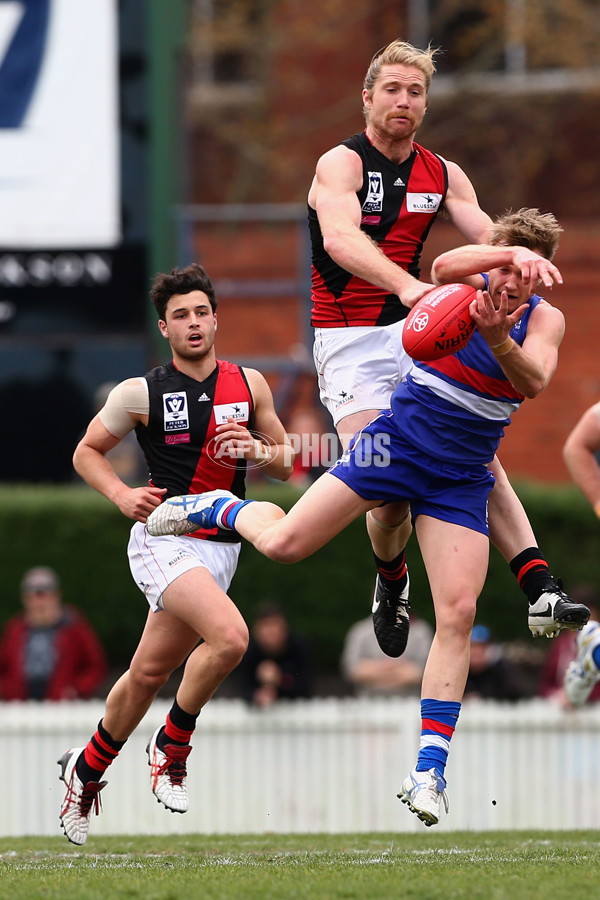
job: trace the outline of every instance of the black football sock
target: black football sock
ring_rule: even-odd
[[[75,770],[83,785],[90,781],[99,781],[107,768],[114,760],[124,745],[126,741],[115,741],[104,727],[101,720],[98,725],[97,730],[86,746],[76,762]]]
[[[406,585],[408,576],[405,551],[403,549],[396,558],[390,561],[386,561],[379,558],[375,553],[373,554],[379,576],[383,582],[390,590],[399,595]]]
[[[530,605],[536,602],[542,593],[546,590],[554,590],[559,586],[549,570],[548,564],[539,548],[533,547],[521,552],[510,561],[510,568],[517,579],[522,590],[527,596]]]
[[[186,712],[180,707],[175,699],[171,708],[167,716],[166,723],[160,731],[157,740],[157,746],[164,751],[164,747],[168,744],[172,744],[185,746],[189,744],[191,737],[196,726],[196,721],[199,714],[191,714]]]

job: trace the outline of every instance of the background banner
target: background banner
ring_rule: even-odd
[[[118,45],[116,0],[0,0],[0,247],[16,249],[110,248],[121,240],[118,121]]]

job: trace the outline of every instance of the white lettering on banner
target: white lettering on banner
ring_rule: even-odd
[[[12,287],[35,286],[33,287],[103,285],[109,283],[112,277],[112,264],[109,254],[88,252],[80,254],[74,253],[50,254],[45,253],[33,254],[0,254],[0,285]]]

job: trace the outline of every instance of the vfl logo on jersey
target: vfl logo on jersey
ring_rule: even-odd
[[[368,172],[369,179],[369,183],[367,196],[362,206],[362,211],[368,214],[381,212],[383,207],[384,192],[383,187],[383,181],[381,172]]]
[[[424,213],[432,213],[438,211],[442,198],[442,194],[438,193],[406,193],[406,207],[409,212]]]
[[[174,392],[176,393],[163,394],[164,428],[166,432],[170,432],[189,429],[189,419],[187,401],[187,396],[185,392]]]
[[[247,422],[249,419],[249,401],[242,401],[225,404],[218,404],[214,406],[215,421],[217,425],[226,424],[229,418],[233,418],[234,422]]]

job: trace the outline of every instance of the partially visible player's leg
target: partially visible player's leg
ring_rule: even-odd
[[[67,837],[74,843],[82,844],[86,841],[92,812],[99,812],[98,793],[107,783],[101,780],[106,769],[116,758],[128,738],[147,711],[156,695],[173,670],[179,666],[199,638],[186,626],[179,630],[180,623],[169,622],[169,614],[149,612],[145,628],[129,669],[114,685],[107,698],[105,714],[86,746],[70,749],[60,758],[61,776],[67,787],[60,814],[60,821]]]
[[[377,572],[372,607],[372,617],[375,634],[380,647],[389,657],[400,657],[406,648],[409,632],[409,579],[405,550],[412,528],[408,503],[393,503],[368,511],[366,519],[368,533],[371,541]]]
[[[470,637],[478,596],[483,586],[487,569],[489,543],[486,535],[457,524],[442,521],[426,515],[419,515],[416,521],[417,533],[433,596],[436,619],[436,630],[423,677],[421,709],[422,726],[418,759],[415,767],[404,781],[398,796],[428,826],[438,824],[441,804],[448,810],[448,803],[445,791],[445,769],[451,739],[459,716],[469,665]]]
[[[148,760],[151,770],[151,788],[158,801],[171,811],[183,813],[188,809],[187,775],[186,762],[191,750],[191,740],[200,711],[224,679],[240,662],[248,643],[248,629],[238,609],[207,569],[199,567],[185,572],[164,591],[162,599],[166,615],[196,636],[201,635],[204,639],[188,656],[181,681],[175,699],[164,724],[155,731],[147,746]]]
[[[590,610],[582,604],[574,603],[562,589],[561,582],[551,574],[543,553],[537,546],[536,539],[527,515],[502,466],[496,456],[490,467],[496,479],[495,485],[489,496],[489,517],[490,539],[509,564],[529,602],[529,628],[534,636],[554,636],[564,629],[579,630],[589,620]]]
[[[367,530],[371,543],[377,572],[372,603],[373,626],[378,643],[383,652],[392,657],[399,657],[406,648],[409,631],[409,576],[406,562],[405,549],[412,530],[409,503],[390,503],[367,512]],[[378,413],[373,408],[356,412],[340,419],[336,425],[341,444],[346,449],[354,435],[365,427]]]
[[[397,322],[390,325],[368,329],[350,328],[329,334],[327,329],[316,329],[314,353],[321,400],[332,416],[342,447],[346,450],[352,438],[389,405],[391,396],[398,383],[405,378],[412,363],[403,350],[401,341],[403,322]],[[408,505],[390,504],[373,510],[367,517],[367,529],[371,540],[377,573],[372,603],[373,625],[379,645],[387,655],[398,658],[405,650],[409,632],[409,580],[404,551],[411,532]]]
[[[360,515],[378,505],[380,501],[365,500],[334,474],[325,473],[303,494],[286,515],[271,503],[253,502],[240,509],[235,521],[235,531],[249,541],[264,555],[279,562],[289,563],[301,560],[311,555],[327,543]]]

